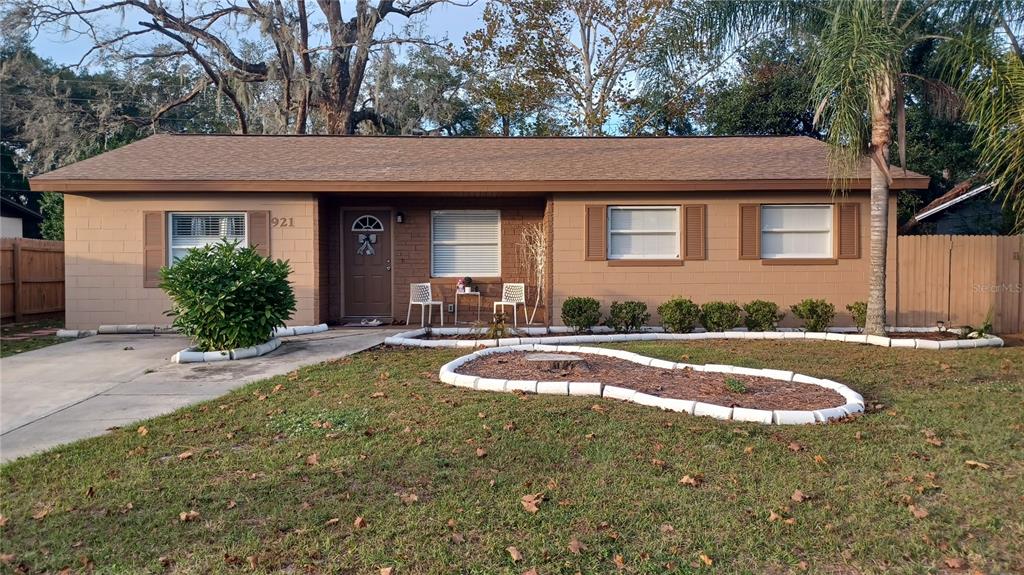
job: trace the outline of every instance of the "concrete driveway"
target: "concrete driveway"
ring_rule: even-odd
[[[107,429],[167,413],[184,406],[214,398],[247,383],[290,372],[300,367],[342,357],[378,345],[396,330],[392,328],[358,328],[336,330],[304,336],[285,338],[282,346],[270,354],[259,358],[203,364],[172,364],[169,357],[189,344],[184,337],[173,335],[100,335],[72,341],[0,359],[0,461],[7,461],[64,443],[105,433]]]

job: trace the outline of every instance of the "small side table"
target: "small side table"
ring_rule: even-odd
[[[478,291],[472,292],[459,292],[457,289],[455,293],[454,316],[454,325],[458,326],[459,302],[459,296],[475,296],[477,300],[477,322],[479,323],[481,320],[482,294]]]

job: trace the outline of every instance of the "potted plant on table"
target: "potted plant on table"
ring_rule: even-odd
[[[458,280],[457,288],[460,293],[473,293],[473,281],[471,277],[467,276]]]

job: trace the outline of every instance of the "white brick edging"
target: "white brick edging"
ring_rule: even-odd
[[[548,352],[583,353],[617,358],[643,365],[653,365],[656,360],[628,351],[570,345],[520,344],[508,346],[483,348],[444,364],[440,369],[439,377],[442,383],[484,391],[522,392],[568,396],[598,396],[692,415],[713,417],[717,419],[780,425],[822,423],[864,411],[864,400],[860,394],[841,383],[776,369],[759,369],[721,365],[695,365],[665,362],[659,363],[657,367],[665,369],[693,369],[699,371],[740,374],[821,386],[834,391],[844,397],[847,403],[841,406],[816,410],[766,410],[728,407],[689,400],[660,397],[621,387],[593,382],[531,381],[484,378],[455,372],[464,364],[489,354],[519,352]]]
[[[127,334],[171,334],[178,333],[178,329],[168,325],[140,324],[117,324],[113,325],[101,325],[95,330],[58,330],[56,336],[60,338],[80,338],[94,335]],[[325,323],[312,326],[294,326],[274,329],[271,337],[282,337],[311,334],[327,331],[330,327]]]
[[[589,343],[609,343],[639,341],[686,341],[720,339],[747,339],[752,340],[771,339],[830,341],[898,348],[940,350],[985,347],[1003,347],[1004,341],[993,334],[971,339],[943,340],[939,341],[915,338],[893,338],[855,333],[846,328],[832,328],[827,332],[806,332],[792,328],[782,328],[774,332],[752,332],[742,329],[720,332],[665,333],[660,327],[647,328],[641,333],[624,334],[618,333],[609,333],[607,329],[595,330],[602,332],[575,336],[562,327],[546,328],[528,328],[527,337],[464,340],[454,339],[420,339],[429,333],[443,337],[479,333],[479,328],[436,328],[431,331],[423,328],[403,332],[384,339],[386,345],[434,348],[482,348],[505,347],[521,344],[543,344],[566,345]],[[889,328],[890,333],[920,333],[938,330],[937,328]],[[544,334],[562,334],[553,336]]]
[[[226,350],[204,352],[198,351],[193,348],[187,348],[174,354],[170,360],[174,363],[193,363],[238,360],[261,356],[276,350],[282,343],[280,339],[275,337],[264,343],[256,346]]]

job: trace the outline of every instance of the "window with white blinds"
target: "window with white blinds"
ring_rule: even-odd
[[[171,213],[169,227],[169,261],[171,265],[180,258],[184,257],[189,249],[202,247],[225,239],[239,242],[240,247],[247,245],[246,237],[246,217],[244,213]]]
[[[499,277],[501,268],[500,255],[500,210],[452,210],[450,211],[432,211],[431,216],[431,277]]]
[[[678,259],[680,255],[680,244],[679,229],[680,219],[678,206],[609,206],[608,211],[608,259]]]
[[[833,224],[832,205],[762,205],[761,210],[761,243],[762,259],[802,259],[831,258],[833,254],[832,230]]]

